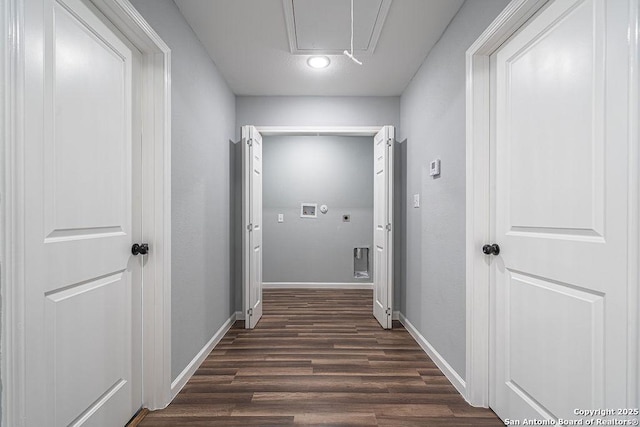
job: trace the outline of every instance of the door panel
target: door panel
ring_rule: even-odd
[[[627,211],[629,138],[628,133],[628,43],[625,37],[628,24],[628,3],[600,0],[557,0],[538,13],[491,58],[496,82],[495,107],[495,239],[502,249],[492,264],[494,315],[492,323],[495,346],[492,367],[491,406],[501,418],[575,418],[574,408],[622,408],[626,403],[627,362],[626,337],[628,288],[627,265],[628,225]]]
[[[504,344],[508,352],[507,374],[510,379],[507,383],[515,394],[533,398],[542,407],[552,414],[564,414],[567,408],[591,408],[594,391],[602,389],[604,340],[602,326],[604,322],[604,297],[560,283],[514,272],[507,272],[506,298],[508,302],[508,317],[509,331]],[[550,387],[557,379],[552,378],[553,373],[561,376],[563,385]],[[532,366],[532,360],[540,361]]]
[[[243,205],[244,231],[243,268],[245,325],[246,329],[253,329],[262,316],[262,135],[252,126],[242,126],[243,160]]]
[[[126,80],[131,78],[131,53],[124,56],[60,4],[56,4],[54,12],[55,62],[54,74],[50,76],[54,86],[54,137],[45,154],[47,238],[75,238],[115,232],[130,232],[121,228],[127,224],[125,213],[130,211],[128,194],[121,189],[126,188],[131,179],[124,165],[131,154],[124,137],[130,126],[130,105],[126,101],[130,87]],[[75,202],[79,194],[87,200],[82,209],[78,209]],[[103,176],[102,171],[110,171],[109,175]]]
[[[373,266],[374,296],[373,309],[374,315],[383,328],[388,329],[392,328],[393,262],[392,237],[393,181],[393,150],[394,130],[393,126],[385,126],[374,136],[374,261]]]
[[[132,281],[133,276],[140,277],[141,262],[130,254],[135,217],[139,226],[139,212],[133,213],[132,154],[135,146],[139,148],[139,135],[134,138],[132,122],[134,68],[139,55],[120,34],[115,32],[100,13],[78,0],[44,0],[27,8],[28,35],[41,37],[42,43],[27,43],[27,56],[35,58],[38,52],[44,61],[27,62],[26,127],[33,130],[25,135],[27,175],[25,185],[28,200],[25,215],[29,225],[26,240],[28,274],[26,278],[27,425],[124,425],[141,405],[141,397],[133,395],[134,381],[139,382],[133,367],[140,365],[133,355],[133,314],[140,316],[141,310],[132,306],[133,292],[140,293],[141,283]],[[44,23],[39,29],[36,23],[39,15]],[[39,83],[32,76],[42,76]]]
[[[595,4],[579,2],[573,5],[547,27],[541,30],[506,59],[505,78],[512,80],[505,89],[506,115],[506,133],[523,139],[521,143],[511,145],[509,167],[518,172],[510,175],[509,201],[510,225],[518,231],[558,234],[599,236],[602,231],[603,211],[603,144],[602,131],[604,76],[603,66],[595,61],[603,55],[603,15],[594,17]],[[544,165],[544,173],[540,173],[539,165]]]
[[[113,316],[120,313],[122,305],[129,304],[131,289],[123,271],[70,288],[66,288],[47,294],[45,306],[47,327],[48,347],[54,350],[55,362],[55,376],[61,380],[55,382],[56,410],[56,425],[68,425],[71,420],[76,420],[94,410],[110,411],[118,407],[130,410],[130,346],[125,340],[128,334],[123,338],[122,333],[126,331],[130,316]],[[94,415],[92,422],[97,421]],[[102,418],[106,421],[112,418]]]

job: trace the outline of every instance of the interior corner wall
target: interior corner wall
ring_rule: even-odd
[[[465,165],[465,52],[505,7],[509,0],[467,1],[463,5],[438,42],[433,48],[401,97],[400,140],[406,140],[406,200],[412,205],[406,204],[406,242],[403,250],[406,255],[402,275],[406,280],[398,295],[401,312],[461,377],[465,379],[466,351],[465,217]],[[429,162],[437,158],[441,160],[441,175],[436,179],[429,175]],[[412,208],[413,194],[420,194],[421,208]]]
[[[172,0],[131,0],[133,4],[171,49],[172,63],[172,289],[171,297],[172,359],[171,376],[176,378],[235,311],[234,290],[232,286],[232,212],[233,158],[232,141],[235,137],[235,97],[203,47]]]

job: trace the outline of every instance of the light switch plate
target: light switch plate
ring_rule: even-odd
[[[415,208],[419,208],[420,206],[420,195],[418,194],[414,194],[413,197],[413,207]]]
[[[430,162],[430,175],[432,176],[436,176],[440,175],[440,159],[436,159]]]

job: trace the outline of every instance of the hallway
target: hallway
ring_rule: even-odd
[[[139,426],[269,425],[274,426],[306,424],[323,425],[497,426],[502,424],[491,410],[470,407],[416,343],[399,322],[394,322],[394,330],[382,330],[371,314],[372,292],[367,290],[264,290],[264,315],[255,330],[245,330],[242,322],[237,322],[212,352],[173,402],[165,410],[149,413]]]

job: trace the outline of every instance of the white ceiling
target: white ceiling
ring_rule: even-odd
[[[343,55],[329,55],[332,64],[324,70],[313,70],[306,65],[307,55],[297,55],[291,53],[285,18],[285,3],[293,0],[175,0],[179,8],[236,95],[313,95],[336,96],[391,96],[400,95],[462,4],[464,0],[396,0],[391,2],[375,51],[372,55],[356,50],[355,55],[364,63],[361,67]],[[305,43],[314,43],[315,48],[336,48],[335,33],[349,25],[349,0],[294,0],[293,6],[296,32],[303,31]],[[378,0],[356,0],[354,7],[355,32],[372,33],[372,11],[382,3]],[[349,49],[350,35],[348,31],[344,34],[344,49]],[[296,16],[295,5],[305,3],[300,15]],[[365,17],[363,24],[358,21],[359,12]],[[315,43],[308,38],[315,34],[319,40]],[[310,20],[315,6],[317,20]],[[355,40],[366,40],[366,37],[356,35]],[[328,32],[322,30],[323,26],[333,29]],[[335,11],[334,16],[326,10]]]

